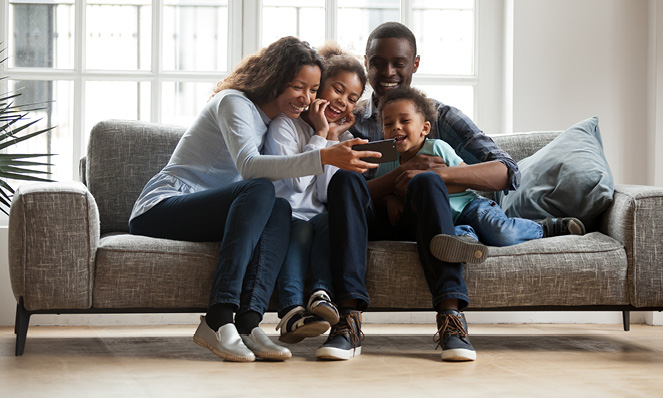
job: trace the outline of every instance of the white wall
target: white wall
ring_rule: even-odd
[[[595,115],[599,117],[605,151],[616,181],[620,183],[654,184],[654,171],[648,162],[650,155],[648,112],[648,87],[653,84],[648,73],[649,39],[649,0],[515,0],[514,15],[513,94],[513,128],[517,131],[565,129],[576,122]]]
[[[516,131],[565,129],[580,120],[598,114],[607,157],[617,182],[626,183],[663,185],[663,156],[654,156],[663,152],[663,0],[504,0],[504,35],[514,39],[504,45],[504,93],[492,97],[507,99],[500,106],[504,111],[502,122],[490,121]],[[474,323],[487,322],[510,323],[519,322],[579,322],[620,323],[620,313],[569,313],[469,313],[468,317]],[[70,323],[86,324],[97,323],[109,324],[152,322],[176,322],[195,323],[195,314],[182,315],[82,316],[35,316],[31,324]],[[16,304],[10,288],[7,259],[7,229],[0,226],[0,326],[13,325]],[[387,322],[430,322],[429,314],[369,314],[366,319]],[[661,314],[632,313],[632,322],[663,322]]]

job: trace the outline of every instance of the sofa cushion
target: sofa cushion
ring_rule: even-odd
[[[601,233],[595,232],[580,237],[564,236],[536,240],[508,247],[490,247],[489,258],[483,263],[464,267],[463,273],[470,295],[470,308],[483,308],[592,305],[625,305],[629,303],[626,253],[621,243]],[[416,243],[404,242],[379,241],[369,243],[366,282],[372,309],[432,309],[432,296],[426,284],[422,268],[418,259]]]
[[[97,253],[93,301],[94,308],[206,308],[209,301],[209,297],[219,249],[219,243],[177,241],[125,234],[112,234],[102,237]]]
[[[536,219],[551,217],[573,216],[579,218],[591,229],[597,216],[601,214],[611,203],[614,191],[614,181],[604,154],[597,116],[578,123],[567,130],[534,154],[518,162],[522,177],[519,189],[506,195],[497,194],[498,201],[508,216]]]

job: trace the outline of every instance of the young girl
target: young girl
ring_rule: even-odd
[[[457,236],[440,234],[434,237],[431,243],[431,251],[438,259],[449,262],[461,262],[478,263],[485,260],[488,250],[479,241],[491,246],[508,246],[543,237],[570,234],[584,235],[585,230],[581,221],[575,218],[546,219],[540,222],[519,218],[508,218],[496,202],[480,196],[473,191],[458,187],[448,186],[450,194],[449,198]],[[437,119],[436,111],[424,94],[413,88],[402,88],[389,93],[380,103],[379,110],[385,138],[396,139],[400,160],[382,164],[377,171],[378,176],[384,175],[412,159],[418,154],[432,155],[442,157],[448,167],[467,165],[444,140],[426,138],[431,130],[431,122]],[[403,211],[403,202],[395,193],[382,197],[381,202],[386,208],[391,225],[398,225]]]
[[[281,320],[276,329],[282,331],[279,340],[288,343],[296,343],[307,337],[319,336],[339,320],[339,312],[331,300],[333,296],[331,271],[329,265],[329,238],[327,228],[327,215],[324,203],[327,202],[327,184],[338,168],[327,165],[321,175],[286,179],[274,182],[277,197],[286,198],[290,203],[293,215],[290,242],[285,262],[278,279],[278,288],[280,305],[279,316]],[[330,43],[319,50],[324,60],[324,68],[318,96],[298,120],[281,115],[270,124],[264,149],[264,154],[281,155],[292,155],[316,150],[334,145],[343,140],[353,138],[347,130],[354,122],[352,111],[363,92],[367,79],[362,64],[350,55],[344,53],[334,44]],[[305,279],[309,266],[312,278],[310,296],[304,297]]]
[[[279,113],[297,119],[315,97],[323,67],[322,59],[308,44],[293,37],[285,37],[243,61],[227,78],[218,84],[215,94],[180,140],[168,164],[148,182],[135,203],[130,220],[130,233],[166,239],[221,242],[207,311],[194,335],[194,342],[229,361],[254,361],[256,357],[268,359],[287,359],[292,355],[288,349],[273,343],[259,327],[285,256],[290,230],[290,207],[286,201],[275,197],[273,184],[269,181],[322,173],[325,164],[362,172],[375,166],[358,159],[376,153],[353,151],[351,146],[366,141],[354,140],[295,156],[263,156],[259,154],[269,124]]]

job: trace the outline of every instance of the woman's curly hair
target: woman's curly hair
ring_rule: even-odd
[[[212,96],[216,95],[219,91],[227,89],[235,89],[241,91],[253,102],[257,104],[264,104],[276,98],[283,92],[294,78],[301,67],[305,65],[318,66],[323,73],[324,69],[323,59],[309,44],[294,37],[290,36],[282,38],[243,60],[228,77],[218,83]]]

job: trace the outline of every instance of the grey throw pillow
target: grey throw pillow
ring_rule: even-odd
[[[506,195],[498,194],[499,202],[508,216],[532,219],[542,219],[546,217],[556,217],[571,216],[579,218],[588,228],[592,229],[596,218],[612,203],[614,190],[614,180],[605,157],[597,117],[593,117],[576,124],[561,134],[547,145],[532,155],[518,162],[522,177],[519,189]]]

